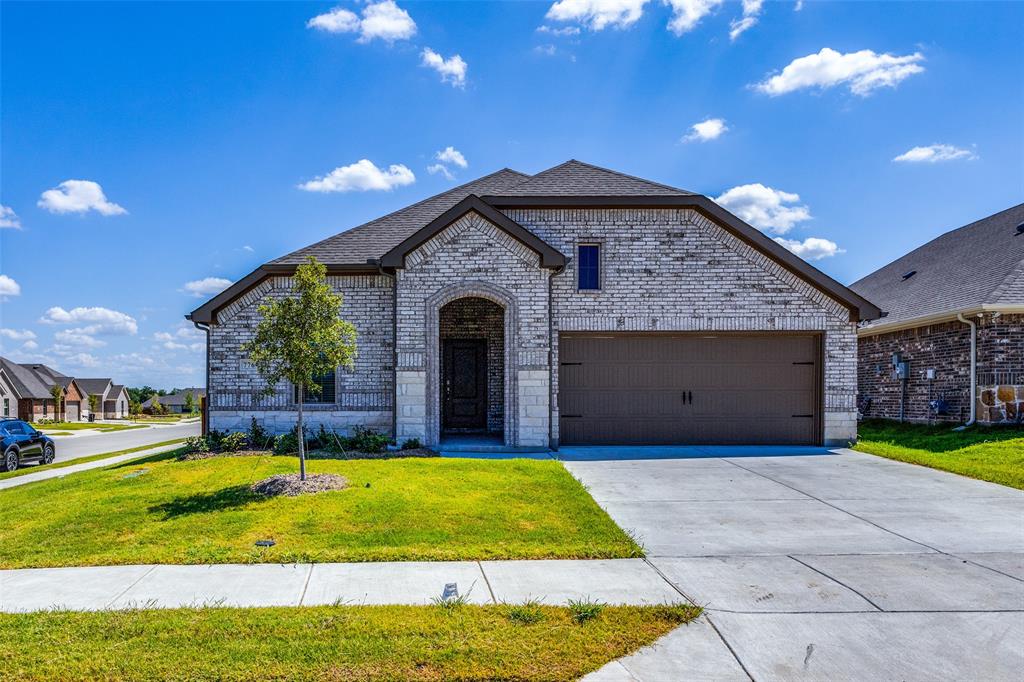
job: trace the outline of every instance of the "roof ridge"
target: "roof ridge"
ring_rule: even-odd
[[[427,197],[417,202],[404,206],[384,215],[372,219],[364,223],[330,235],[321,240],[290,252],[276,259],[269,261],[268,264],[275,263],[289,257],[297,251],[305,251],[318,246],[337,237],[341,234],[350,234],[371,226],[376,223],[434,200],[473,184],[477,183],[505,172],[511,172],[529,179],[530,175],[506,167],[485,175],[481,176],[449,189]]]
[[[570,159],[551,167],[538,172],[531,176],[527,176],[527,180],[507,188],[511,190],[529,183],[530,181],[543,175],[574,164],[613,175],[649,185],[653,187],[659,187],[669,190],[675,194],[681,193],[692,195],[696,194],[694,192],[630,174],[624,173],[616,170],[590,163],[574,158]]]

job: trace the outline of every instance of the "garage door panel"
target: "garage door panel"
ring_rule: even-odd
[[[612,336],[561,335],[559,388],[560,434],[563,443],[655,443],[817,443],[819,438],[819,339],[813,335],[705,335],[627,334]]]

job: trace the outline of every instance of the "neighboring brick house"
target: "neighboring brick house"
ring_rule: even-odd
[[[42,419],[54,419],[62,421],[79,421],[83,419],[82,405],[86,395],[76,380],[40,363],[15,363],[5,358],[0,358],[0,408],[4,416],[14,417],[28,421],[38,421]],[[52,385],[60,385],[62,389],[62,398],[58,409],[51,392]]]
[[[110,378],[82,378],[77,380],[86,395],[85,405],[87,409],[91,411],[90,402],[97,404],[95,419],[121,419],[129,417],[129,396],[124,386],[114,384]],[[90,401],[90,396],[96,397]]]
[[[877,307],[814,268],[703,196],[570,160],[532,177],[506,168],[265,264],[187,316],[208,334],[208,416],[210,429],[245,430],[254,416],[275,433],[294,427],[296,390],[283,382],[270,393],[239,347],[254,334],[260,302],[289,295],[293,270],[311,255],[327,266],[329,285],[344,296],[342,315],[358,329],[358,356],[353,370],[340,369],[317,379],[324,391],[307,407],[307,421],[342,431],[361,424],[389,432],[400,442],[415,438],[431,446],[465,433],[486,434],[507,447],[544,448],[573,443],[846,443],[856,437],[856,323],[879,316]]]
[[[1024,422],[1024,203],[944,234],[851,285],[852,289],[880,306],[888,314],[861,326],[858,332],[859,359],[858,376],[860,406],[864,416],[923,421],[1010,423]],[[894,370],[894,358],[907,363],[905,379]],[[974,367],[971,361],[972,334],[975,346]]]
[[[186,388],[167,395],[155,397],[168,413],[173,414],[184,414],[188,412],[185,406],[186,402],[186,394],[192,395],[194,409],[198,412],[201,400],[205,395],[205,390],[200,388]],[[149,398],[140,405],[144,412],[152,408],[154,398]]]

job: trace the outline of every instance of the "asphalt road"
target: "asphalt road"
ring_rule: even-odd
[[[134,429],[98,434],[55,437],[56,449],[55,461],[61,462],[98,454],[107,453],[200,434],[200,422],[193,423],[168,425],[152,425],[142,429]]]

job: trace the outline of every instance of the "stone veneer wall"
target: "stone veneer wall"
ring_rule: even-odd
[[[466,297],[454,300],[441,308],[439,315],[439,331],[441,339],[482,339],[486,340],[487,356],[487,427],[490,432],[502,433],[504,412],[504,309],[494,302],[481,298]],[[440,375],[444,375],[444,358],[442,354]]]
[[[439,409],[439,310],[446,304],[463,297],[486,298],[504,309],[504,416],[505,444],[513,446],[548,446],[548,363],[549,359],[548,284],[549,271],[541,268],[537,254],[474,212],[464,216],[405,257],[405,268],[397,271],[396,295],[399,314],[397,321],[397,437],[400,442],[414,437],[432,446],[440,440]]]
[[[926,326],[861,337],[859,341],[858,384],[864,416],[897,419],[899,415],[901,385],[891,371],[891,357],[897,352],[910,363],[910,375],[906,388],[904,419],[921,423],[927,421],[960,422],[968,420],[970,409],[970,333],[968,325],[955,320]],[[990,314],[974,319],[978,326],[977,351],[977,377],[978,389],[977,420],[989,423],[1021,423],[1024,410],[1024,315],[1003,315],[996,317]],[[950,407],[947,415],[934,415],[928,407],[931,399],[944,399]],[[927,369],[935,369],[935,380],[927,379]]]
[[[346,432],[356,425],[369,426],[390,433],[393,419],[393,299],[392,278],[382,275],[332,276],[327,278],[332,289],[343,296],[342,316],[355,325],[357,332],[357,355],[354,370],[338,369],[336,402],[327,404],[312,404],[304,406],[304,418],[314,430],[321,422],[327,427]],[[208,388],[210,428],[218,430],[246,430],[254,416],[273,433],[282,433],[294,427],[297,415],[293,387],[283,381],[270,396],[263,394],[265,383],[241,351],[241,345],[251,338],[260,317],[257,308],[264,301],[291,295],[292,277],[276,276],[267,279],[219,311],[210,332],[210,384]]]
[[[687,209],[508,209],[505,213],[567,256],[570,261],[565,272],[552,280],[554,329],[558,331],[816,331],[824,334],[824,440],[832,445],[856,439],[856,335],[847,309],[697,212]],[[602,287],[600,292],[576,291],[576,244],[601,243]],[[553,348],[551,396],[557,396],[557,342]],[[557,439],[557,401],[552,435]]]

